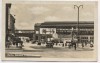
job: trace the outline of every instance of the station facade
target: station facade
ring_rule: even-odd
[[[81,43],[84,42],[88,43],[93,42],[94,44],[94,22],[92,21],[80,21],[78,25],[77,22],[78,21],[68,21],[64,22],[48,22],[40,23],[36,23],[34,27],[35,29],[35,31],[34,40],[38,40],[40,43],[42,40],[46,42],[47,41],[49,41],[55,39],[59,39],[64,42],[64,41],[67,42],[71,42],[71,40],[74,40],[75,42],[75,40]]]

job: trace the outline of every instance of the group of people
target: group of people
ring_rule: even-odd
[[[16,46],[18,49],[18,47],[21,48],[23,47],[23,41],[21,41],[21,38],[15,38],[11,40],[8,40],[5,45],[7,47],[5,48],[10,48],[10,46]]]
[[[77,43],[73,42],[69,44],[68,47],[70,50],[73,46],[76,51],[76,44]]]
[[[79,43],[71,42],[69,46],[69,48],[74,47],[75,51],[76,49],[77,48]],[[93,42],[89,42],[91,43],[88,43],[89,47],[92,47],[90,48],[94,47],[94,46]],[[81,43],[80,43],[82,47],[82,48],[86,46],[87,46],[87,44]]]

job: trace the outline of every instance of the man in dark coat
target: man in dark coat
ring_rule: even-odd
[[[73,44],[75,51],[76,49],[76,42],[72,42],[72,46]]]

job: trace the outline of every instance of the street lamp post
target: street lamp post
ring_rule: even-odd
[[[79,14],[80,8],[83,8],[83,5],[78,5],[80,6],[74,5],[74,9],[77,8],[78,10],[78,14],[77,18],[78,18],[77,26],[78,30],[77,33],[78,43],[79,41]]]

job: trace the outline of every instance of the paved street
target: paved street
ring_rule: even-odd
[[[24,43],[24,45],[23,49],[18,49],[14,50],[8,49],[7,48],[6,53],[15,54],[23,54],[28,56],[32,56],[35,57],[33,56],[44,58],[44,57],[51,58],[62,58],[60,57],[65,58],[90,58],[94,57],[93,55],[94,51],[93,53],[93,48],[90,48],[89,46],[82,48],[83,47],[78,47],[77,50],[74,50],[74,48],[69,49],[68,47],[56,46],[55,46],[52,48],[46,48],[46,46],[44,45],[40,45],[28,43]]]

